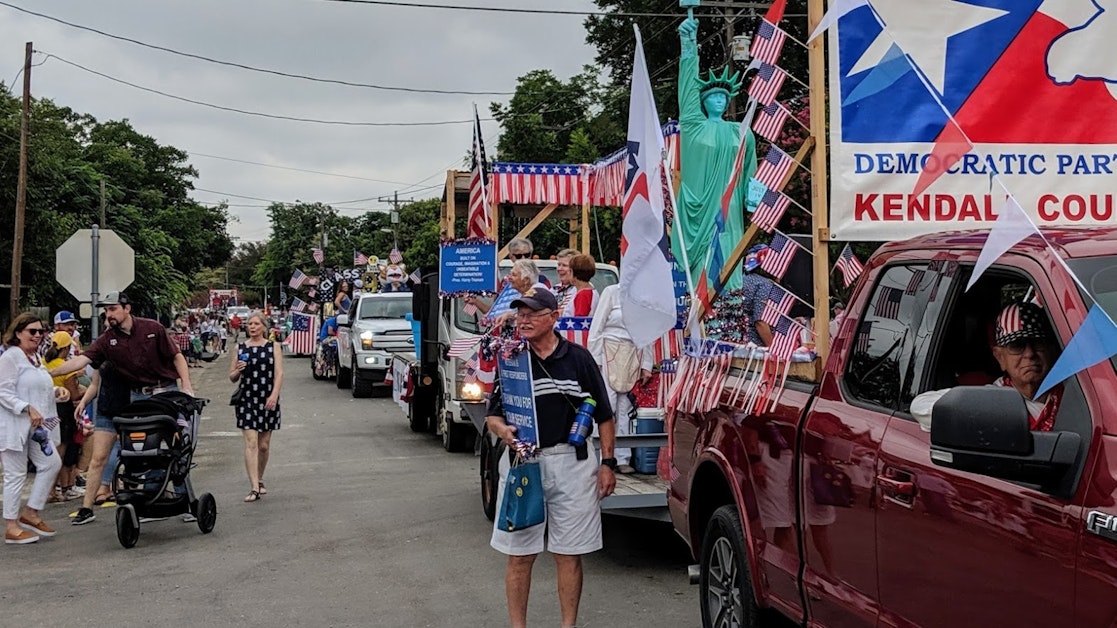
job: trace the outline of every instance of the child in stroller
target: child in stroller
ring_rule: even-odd
[[[211,533],[216,521],[216,504],[212,495],[205,493],[196,499],[190,479],[192,459],[196,446],[201,410],[208,401],[177,391],[170,391],[155,395],[148,399],[132,402],[112,419],[121,444],[120,463],[113,481],[117,504],[116,520],[118,541],[126,548],[133,547],[139,538],[140,518],[160,519],[182,514],[193,514],[202,533]]]

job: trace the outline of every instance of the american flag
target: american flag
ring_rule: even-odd
[[[766,63],[775,64],[779,57],[786,38],[786,33],[767,20],[762,20],[749,51],[751,57]]]
[[[775,101],[786,77],[784,71],[771,63],[761,62],[758,72],[754,77],[748,89],[749,96],[757,101],[761,106],[766,106]]]
[[[489,182],[488,165],[484,147],[479,118],[475,104],[474,106],[473,142],[471,156],[471,167],[472,171],[469,188],[469,209],[468,216],[467,237],[476,238],[488,238],[490,226],[488,190]]]
[[[317,292],[315,288],[310,288],[308,292],[308,297],[312,299],[316,296]]]
[[[752,223],[769,233],[776,229],[790,202],[789,198],[781,192],[769,189],[765,193],[752,217]]]
[[[835,265],[842,273],[844,281],[844,287],[847,288],[863,273],[863,266],[854,254],[849,244],[847,244],[842,251]]]
[[[860,326],[856,335],[853,350],[856,353],[866,353],[869,351],[871,334],[873,321],[863,321]]]
[[[399,264],[403,261],[403,257],[400,251],[395,246],[388,255],[390,263],[395,264]],[[481,237],[480,235],[476,237]]]
[[[368,264],[369,259],[366,255],[354,249],[353,260],[353,266],[363,266]]]
[[[305,312],[309,304],[296,297],[292,300],[291,310],[297,312]]]
[[[802,327],[791,319],[786,317],[780,317],[779,321],[772,327],[773,339],[769,349],[769,354],[778,360],[790,360],[800,343]]]
[[[480,340],[481,336],[470,336],[456,339],[452,342],[446,354],[448,358],[457,358],[463,356],[474,348]]]
[[[318,248],[312,248],[312,256],[316,264],[322,264],[324,261],[324,253],[322,249]]]
[[[588,340],[589,332],[592,321],[592,317],[561,317],[557,320],[556,329],[560,335],[569,341],[584,347],[588,346]]]
[[[289,286],[294,289],[300,288],[308,280],[308,276],[299,269],[296,269],[289,281]]]
[[[409,278],[412,282],[416,284],[421,283],[422,276],[419,268],[415,268],[409,276]]]
[[[904,294],[911,296],[916,294],[925,276],[925,270],[915,270],[912,275],[905,290]]]
[[[759,111],[753,124],[753,129],[761,136],[773,142],[777,141],[790,114],[791,113],[777,101],[774,101],[768,105],[763,107]]]
[[[774,284],[770,285],[766,299],[767,303],[773,306],[780,315],[787,316],[795,302],[795,297],[789,292],[779,285]],[[765,320],[771,324],[771,321]]]
[[[761,259],[760,264],[763,269],[778,280],[782,280],[799,245],[782,233],[777,231],[769,244],[769,252]]]
[[[879,294],[874,304],[874,309],[876,316],[889,319],[897,320],[899,316],[900,305],[903,295],[903,291],[898,288],[884,287]]]
[[[292,325],[291,332],[285,341],[292,353],[300,355],[312,354],[314,351],[314,337],[311,330],[311,322],[313,317],[309,315],[293,312],[292,315]]]
[[[761,320],[773,328],[775,328],[779,323],[781,319],[787,318],[785,314],[781,312],[776,304],[770,301],[767,301],[761,315]]]
[[[940,286],[945,278],[953,277],[957,271],[958,267],[958,262],[954,261],[938,260],[932,260],[928,265],[928,270],[934,272],[940,273],[940,277],[936,281],[929,298],[930,301],[935,301]]]
[[[577,165],[550,164],[508,163],[496,162],[493,167],[493,202],[499,203],[581,205],[588,191],[583,189],[584,182],[588,187],[588,179],[582,176],[582,167]]]
[[[781,190],[787,176],[795,162],[790,156],[776,146],[772,145],[759,165],[755,177],[769,189]]]
[[[463,305],[462,310],[463,314],[470,316],[475,315],[478,311],[476,304],[471,302],[467,302]]]

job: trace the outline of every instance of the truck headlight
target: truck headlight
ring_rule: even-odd
[[[362,350],[372,350],[374,345],[373,340],[373,335],[372,331],[363,331],[359,337],[361,342],[361,346]]]
[[[460,396],[462,400],[469,401],[481,401],[483,398],[483,390],[481,385],[476,382],[466,382],[461,385],[460,390]]]

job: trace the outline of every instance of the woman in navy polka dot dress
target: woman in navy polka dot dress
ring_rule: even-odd
[[[244,501],[255,502],[267,493],[263,480],[265,470],[270,454],[270,443],[272,432],[279,429],[281,416],[279,400],[283,378],[282,351],[279,343],[267,340],[266,333],[269,326],[264,316],[258,312],[252,312],[246,322],[247,340],[239,345],[230,370],[230,381],[240,382],[241,396],[235,407],[237,427],[243,430],[245,441],[245,464],[252,489]]]

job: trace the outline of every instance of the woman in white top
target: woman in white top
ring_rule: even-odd
[[[629,414],[633,406],[629,395],[638,378],[646,380],[651,377],[652,359],[651,351],[642,351],[635,346],[623,322],[619,285],[612,285],[603,289],[596,305],[597,309],[590,327],[588,349],[600,368],[614,413],[617,435],[628,435],[630,431]],[[631,449],[617,447],[614,455],[617,460],[619,473],[632,473],[636,470],[630,464]]]
[[[42,519],[39,511],[45,506],[61,466],[61,460],[54,448],[47,433],[58,425],[56,406],[56,388],[38,353],[40,342],[46,332],[45,324],[33,314],[25,313],[16,317],[4,335],[3,342],[6,350],[0,357],[0,460],[3,466],[3,515],[6,524],[5,539],[6,544],[24,544],[37,542],[41,536],[52,537],[56,531]],[[34,464],[37,471],[26,507],[20,510],[20,502],[27,474],[28,457]]]

